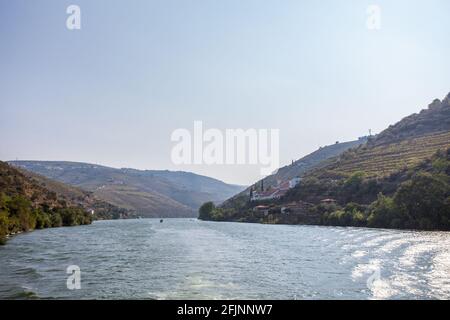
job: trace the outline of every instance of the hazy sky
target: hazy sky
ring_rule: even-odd
[[[354,139],[367,133],[369,128],[377,132],[404,117],[425,107],[435,98],[443,98],[450,90],[450,0],[412,1],[341,0],[317,1],[256,0],[98,1],[0,0],[0,159],[65,160],[89,162],[118,167],[182,170],[208,175],[231,183],[248,184],[260,178],[258,166],[232,166],[204,165],[178,166],[172,163],[170,134],[177,128],[193,129],[193,120],[201,120],[206,128],[268,128],[280,128],[280,165],[289,163],[327,144]],[[367,7],[373,3],[381,7],[381,30],[370,30],[366,27]],[[81,7],[81,30],[68,30],[66,9],[72,3]]]

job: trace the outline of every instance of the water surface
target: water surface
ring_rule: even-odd
[[[0,247],[0,298],[113,299],[410,299],[450,299],[450,232],[420,232],[376,229],[205,222],[194,219],[165,219],[163,223],[155,219],[132,220],[99,221],[87,226],[47,229],[19,235],[10,239],[6,245]],[[66,270],[69,265],[78,265],[81,270],[81,290],[68,290],[66,284],[67,277]]]

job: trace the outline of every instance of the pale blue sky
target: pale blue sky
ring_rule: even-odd
[[[177,128],[192,129],[194,120],[203,120],[205,128],[279,128],[281,166],[313,151],[320,146],[353,139],[366,134],[369,128],[375,132],[424,107],[435,98],[443,98],[450,90],[450,0],[392,1],[337,0],[319,1],[254,0],[100,1],[0,0],[0,159],[68,160],[98,163],[111,166],[156,169],[187,170],[215,177],[231,183],[248,184],[260,178],[258,167],[240,166],[175,166],[171,161],[171,132]],[[74,3],[81,7],[82,30],[72,31],[66,29],[66,7]],[[382,11],[381,31],[371,31],[366,28],[366,10],[369,4],[378,4]]]

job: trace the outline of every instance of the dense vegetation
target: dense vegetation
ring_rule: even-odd
[[[0,244],[4,244],[7,235],[38,229],[48,228],[52,227],[69,226],[88,224],[92,223],[92,216],[81,208],[75,207],[71,207],[51,208],[43,206],[35,208],[30,200],[22,196],[18,195],[10,197],[0,193]]]
[[[321,223],[327,225],[360,226],[387,228],[399,228],[429,230],[450,230],[450,148],[445,152],[439,151],[432,159],[419,166],[417,171],[408,173],[406,178],[391,195],[385,195],[381,192],[377,194],[377,199],[368,205],[351,202],[342,207],[337,205],[326,207],[322,206]],[[355,188],[368,184],[367,180],[362,179],[355,184]],[[374,184],[383,189],[383,181],[379,181]],[[341,191],[346,192],[345,187]],[[376,186],[373,191],[377,190]]]
[[[8,235],[31,230],[44,228],[88,224],[92,222],[93,216],[81,207],[77,206],[71,206],[64,198],[60,197],[54,192],[50,191],[35,181],[27,177],[21,172],[0,161],[0,244],[4,243]]]
[[[206,203],[199,209],[199,218],[205,220],[258,222],[262,223],[315,224],[341,226],[435,230],[450,230],[450,148],[444,152],[440,150],[432,157],[414,168],[400,172],[383,179],[367,178],[363,172],[357,172],[345,180],[339,181],[328,180],[324,182],[314,178],[304,180],[283,198],[275,201],[255,202],[236,202],[236,207],[217,207],[210,203]],[[311,206],[301,214],[293,215],[286,215],[281,213],[281,208],[287,203],[299,200],[317,204]],[[251,209],[257,204],[269,206],[268,214],[262,214]],[[317,201],[325,197],[333,197],[337,202],[329,204]]]

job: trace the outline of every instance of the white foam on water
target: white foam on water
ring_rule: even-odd
[[[409,297],[412,296],[423,297],[425,296],[422,289],[417,286],[417,276],[409,274],[405,272],[399,272],[390,277],[389,281],[392,287],[396,289],[397,293],[400,295],[404,295]]]
[[[389,241],[385,244],[379,248],[377,250],[378,253],[390,253],[394,250],[404,245],[408,244],[412,242],[414,242],[419,241],[411,237],[406,237],[406,236],[399,239],[395,239],[391,241]]]
[[[436,246],[440,244],[433,243],[426,241],[419,241],[405,249],[402,256],[399,259],[399,266],[402,268],[410,268],[415,266],[418,258],[422,255],[429,252],[436,250]]]
[[[352,253],[352,257],[357,258],[361,258],[367,255],[368,252],[365,250],[357,250]]]
[[[432,266],[432,270],[427,275],[428,282],[431,288],[431,294],[434,298],[443,299],[450,299],[450,243],[443,243],[440,251],[436,255],[433,259]]]
[[[380,270],[381,264],[381,260],[379,259],[372,259],[367,263],[360,263],[355,266],[352,271],[351,275],[353,280],[357,280],[362,278],[365,276],[367,277],[371,275],[375,272],[379,270]]]
[[[393,273],[389,280],[390,285],[399,295],[409,297],[413,296],[422,297],[441,297],[450,294],[450,287],[447,279],[450,273],[450,257],[448,254],[449,246],[436,240],[435,237],[429,237],[422,235],[417,239],[412,235],[405,239],[397,239],[379,248],[377,252],[391,253],[394,249],[407,244],[409,245],[398,259],[394,260]],[[432,259],[433,263],[432,272],[427,272],[416,266],[420,265],[419,259],[425,255],[437,255]],[[435,294],[429,292],[435,290]],[[440,249],[441,251],[437,254]]]
[[[391,281],[388,279],[379,278],[381,279],[374,280],[370,289],[373,296],[369,299],[378,300],[388,299],[398,294],[398,290],[397,290],[391,285]]]
[[[388,241],[396,239],[398,239],[402,236],[401,235],[393,234],[395,235],[389,234],[391,235],[385,235],[374,237],[374,239],[372,239],[363,243],[362,242],[362,246],[367,247],[374,247],[380,245],[380,243],[385,242],[383,241]]]
[[[362,258],[367,255],[368,252],[364,250],[356,250],[350,254],[343,256],[344,257],[340,260],[339,264],[342,265],[352,262],[354,259],[358,259]]]
[[[380,300],[383,299],[388,299],[397,294],[398,292],[391,284],[390,279],[383,277],[382,270],[382,260],[378,259],[372,259],[367,263],[360,263],[353,269],[352,274],[352,278],[354,281],[361,280],[366,280],[366,285],[371,294],[370,299]]]
[[[374,238],[376,238],[380,237],[379,233],[378,235],[373,233],[365,233],[362,235],[358,235],[354,237],[350,237],[347,239],[343,239],[345,244],[341,245],[341,249],[346,251],[355,249],[356,248],[360,248],[362,243],[370,241]]]

